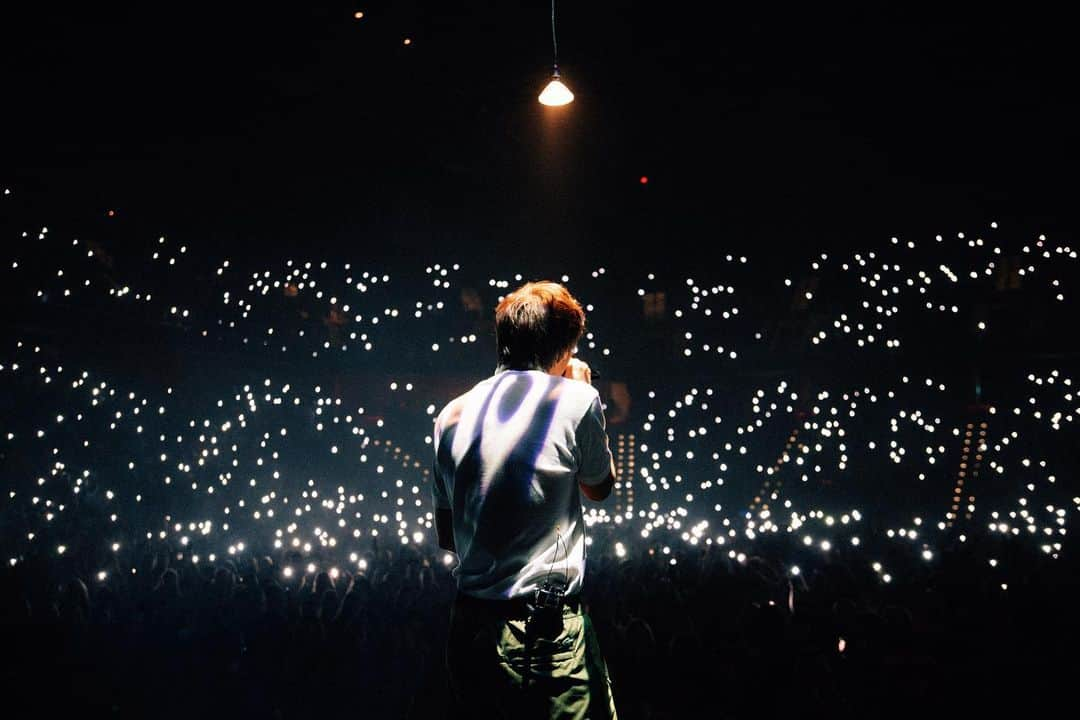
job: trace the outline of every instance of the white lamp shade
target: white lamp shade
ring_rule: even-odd
[[[560,106],[568,104],[574,100],[574,95],[561,81],[558,77],[554,77],[544,89],[538,97],[540,103],[549,106]]]

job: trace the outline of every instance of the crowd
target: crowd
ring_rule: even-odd
[[[1007,702],[1038,708],[1068,696],[1077,621],[1070,610],[1078,572],[1065,544],[1067,518],[1080,504],[1069,482],[1077,445],[1061,430],[1079,416],[1061,323],[1065,288],[1074,286],[1076,250],[1047,242],[958,236],[891,243],[867,254],[815,256],[806,275],[769,265],[750,274],[746,258],[731,256],[709,281],[641,272],[611,292],[604,267],[573,277],[585,297],[613,299],[593,312],[582,353],[635,376],[611,383],[612,416],[635,394],[633,421],[616,427],[637,496],[637,515],[616,526],[609,511],[592,528],[584,598],[612,676],[616,705],[622,718],[899,717],[947,712],[999,716]],[[490,306],[513,281],[435,264],[415,273],[374,274],[340,263],[293,261],[245,266],[161,237],[117,280],[105,248],[65,237],[53,243],[41,227],[36,255],[10,258],[6,288],[26,312],[15,343],[3,359],[0,533],[3,697],[12,717],[69,712],[86,718],[307,717],[438,718],[451,716],[444,652],[454,589],[453,565],[433,545],[425,455],[415,452],[438,406],[490,362]]]
[[[729,548],[672,542],[666,553],[662,533],[619,558],[610,528],[594,528],[584,596],[611,673],[619,716],[633,720],[697,717],[908,717],[920,713],[993,711],[1007,701],[1044,705],[1067,694],[1078,620],[1070,611],[1076,575],[1068,556],[1053,560],[1024,544],[981,532],[958,537],[929,563],[901,550],[886,557],[892,574],[888,583],[869,566],[867,548],[843,547],[810,552],[788,534],[760,537],[733,558]],[[341,571],[317,552],[302,557],[291,549],[247,552],[199,563],[163,539],[133,539],[108,557],[80,556],[76,547],[62,557],[30,556],[4,568],[3,605],[5,703],[15,717],[70,712],[81,718],[312,718],[443,718],[451,712],[444,653],[454,582],[446,553],[412,545],[372,545],[359,562]]]

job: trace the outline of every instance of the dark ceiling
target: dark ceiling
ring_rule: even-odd
[[[389,261],[398,253],[532,259],[565,252],[588,264],[625,248],[647,248],[684,257],[708,246],[749,247],[765,241],[779,248],[833,248],[899,233],[959,229],[995,220],[1034,229],[1072,228],[1077,108],[1069,22],[1020,7],[974,12],[903,8],[847,11],[754,4],[676,3],[626,4],[593,1],[558,6],[560,69],[578,99],[565,110],[545,110],[535,101],[551,65],[550,6],[544,3],[146,3],[120,10],[89,3],[74,9],[0,10],[5,93],[0,182],[20,187],[56,219],[85,230],[111,210],[133,230],[202,236],[240,253],[304,247],[335,253],[344,249]]]

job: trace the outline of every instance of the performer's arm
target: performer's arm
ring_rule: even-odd
[[[610,473],[606,480],[597,485],[587,485],[583,483],[579,483],[582,492],[589,500],[596,501],[601,501],[607,498],[610,494],[614,486],[616,479],[616,474],[614,460],[612,460]]]
[[[584,451],[602,462],[600,455],[607,455],[610,459],[610,467],[608,476],[598,483],[588,484],[579,481],[579,487],[587,499],[594,501],[602,501],[610,495],[616,481],[616,471],[614,459],[611,455],[606,434],[606,422],[601,405],[597,399],[579,428],[577,440],[585,445]],[[562,376],[591,384],[592,373],[588,364],[576,358],[571,358]],[[592,477],[597,477],[594,470]]]

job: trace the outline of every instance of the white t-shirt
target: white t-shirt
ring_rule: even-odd
[[[461,592],[484,599],[506,599],[530,596],[547,577],[567,582],[569,595],[581,590],[585,566],[585,531],[578,484],[599,485],[610,476],[611,458],[602,406],[597,390],[585,382],[553,376],[543,371],[500,370],[443,408],[435,421],[432,496],[437,509],[452,509],[454,537],[459,563],[453,572]]]

